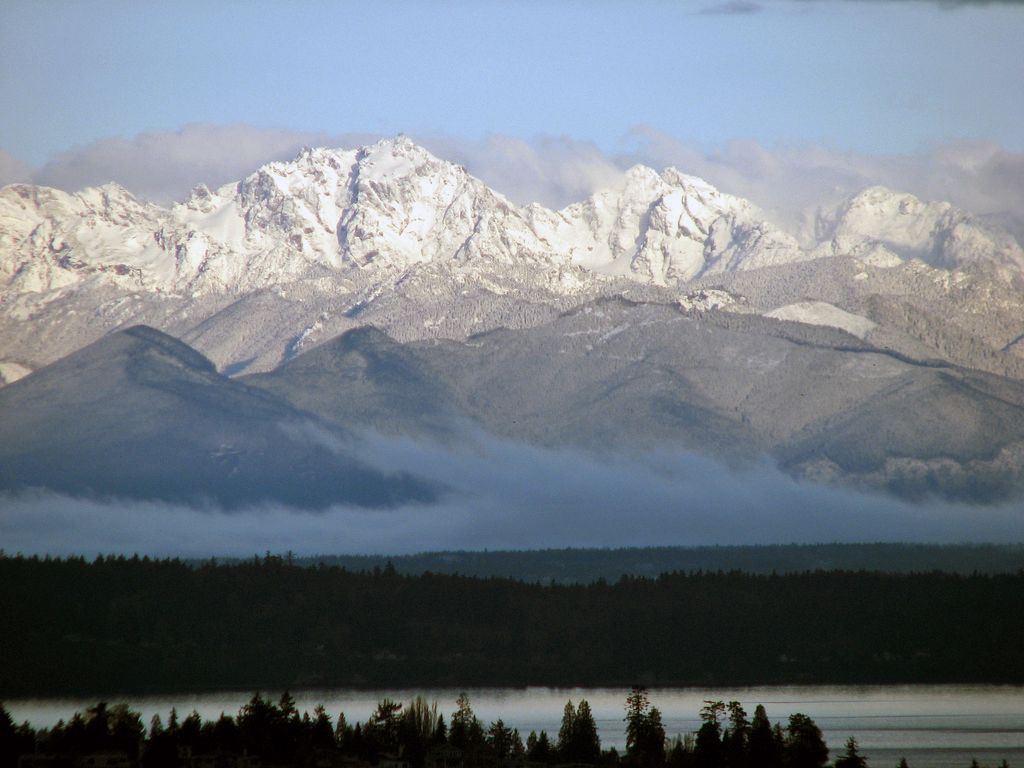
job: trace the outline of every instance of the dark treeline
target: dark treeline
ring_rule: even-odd
[[[326,566],[303,568],[271,555],[236,564],[189,567],[179,561],[116,557],[55,559],[0,557],[0,696],[85,695],[252,689],[533,686],[726,685],[802,683],[1024,682],[1024,574],[969,575],[818,571],[786,575],[703,572],[565,586],[436,574],[405,576],[388,567],[363,574]]]
[[[614,582],[623,576],[654,577],[665,572],[726,571],[737,570],[752,574],[795,573],[818,570],[837,570],[917,573],[936,571],[965,574],[979,573],[1013,573],[1024,567],[1024,544],[950,544],[866,543],[856,544],[835,543],[829,544],[729,545],[682,547],[579,548],[520,551],[457,551],[431,552],[391,557],[380,555],[328,555],[292,558],[293,564],[305,566],[330,565],[361,572],[384,567],[389,561],[400,574],[447,573],[488,578],[494,576],[530,582],[590,583],[602,578]],[[190,565],[202,565],[202,560],[191,560]]]
[[[701,726],[696,732],[667,738],[659,710],[650,703],[645,688],[635,685],[624,703],[625,750],[603,749],[588,701],[567,702],[557,736],[534,732],[525,737],[499,719],[487,726],[474,715],[468,696],[463,692],[447,725],[437,706],[418,696],[407,705],[385,698],[366,722],[349,723],[342,711],[335,722],[323,705],[301,715],[287,690],[276,703],[256,693],[235,717],[223,713],[216,721],[204,721],[196,711],[183,718],[172,708],[165,723],[158,713],[146,728],[139,713],[122,704],[110,707],[104,702],[50,728],[34,729],[27,723],[16,727],[6,709],[0,704],[0,768],[341,768],[537,768],[593,766],[597,768],[825,768],[830,752],[819,727],[804,713],[792,713],[786,726],[771,724],[764,706],[758,705],[751,719],[739,702],[707,701],[700,713]],[[832,768],[864,768],[867,763],[852,736]],[[904,759],[897,768],[909,768]]]

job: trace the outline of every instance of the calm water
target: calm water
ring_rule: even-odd
[[[751,716],[758,703],[765,706],[771,721],[786,723],[790,714],[798,711],[811,716],[823,731],[833,759],[840,754],[848,737],[854,735],[871,766],[893,768],[904,755],[912,768],[966,768],[975,756],[982,765],[996,766],[1005,758],[1013,768],[1024,768],[1024,688],[1005,686],[901,686],[897,687],[773,687],[722,689],[665,689],[649,691],[650,702],[661,710],[668,735],[695,731],[699,725],[698,713],[705,699],[740,701]],[[587,699],[597,722],[603,746],[624,747],[623,716],[627,689],[494,689],[468,690],[474,712],[486,725],[499,718],[525,736],[533,729],[557,734],[566,700]],[[300,712],[323,702],[333,719],[342,711],[350,723],[366,720],[383,697],[407,702],[418,694],[436,703],[449,721],[459,690],[391,690],[368,693],[343,690],[294,693]],[[239,692],[121,699],[143,714],[145,722],[158,712],[165,721],[172,706],[182,715],[197,710],[204,719],[214,719],[224,712],[234,716],[253,692]],[[34,727],[48,726],[96,703],[93,699],[36,699],[5,702],[16,722],[28,721]],[[280,692],[267,692],[275,701]]]

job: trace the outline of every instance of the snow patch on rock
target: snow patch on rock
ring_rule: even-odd
[[[847,312],[829,303],[821,301],[804,301],[780,307],[764,313],[765,317],[797,322],[806,324],[832,327],[841,329],[863,340],[871,330],[876,327],[875,323],[865,317]]]
[[[18,363],[10,361],[0,362],[0,384],[6,385],[14,382],[32,373],[32,369]]]

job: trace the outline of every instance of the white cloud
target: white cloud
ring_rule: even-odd
[[[586,198],[596,190],[616,183],[622,174],[621,164],[616,158],[605,155],[593,143],[575,141],[566,137],[541,136],[529,141],[519,138],[493,134],[480,141],[470,141],[451,137],[427,136],[420,139],[425,147],[440,157],[464,165],[469,172],[520,205],[536,202],[557,209]]]
[[[15,157],[8,152],[0,148],[0,187],[14,183],[23,183],[32,181],[37,169]]]
[[[178,131],[148,131],[131,139],[109,138],[73,148],[50,159],[41,169],[35,170],[3,152],[0,156],[0,182],[27,181],[72,192],[114,181],[139,196],[165,204],[182,199],[200,181],[212,188],[244,178],[264,163],[294,157],[305,145],[350,149],[379,140],[380,136],[365,134],[330,135],[237,125],[223,126],[192,124]],[[438,156],[466,166],[470,172],[520,205],[538,201],[556,208],[588,197],[594,190],[615,182],[622,174],[617,160],[601,153],[594,144],[557,137],[539,137],[530,142],[513,136],[491,135],[478,142],[437,134],[413,137]],[[10,172],[6,171],[5,157],[10,159]]]
[[[177,131],[150,130],[131,139],[109,138],[73,148],[50,159],[34,176],[35,183],[71,191],[115,181],[136,195],[164,204],[182,200],[196,184],[203,183],[212,188],[240,180],[265,163],[293,157],[305,146],[357,147],[380,137],[358,134],[341,136],[276,129],[257,128],[243,125],[222,126],[191,124]]]
[[[974,213],[1014,216],[1019,237],[1024,227],[1024,154],[1012,153],[993,143],[968,141],[937,145],[917,157],[884,157],[808,144],[767,148],[754,141],[738,140],[719,147],[697,147],[645,126],[636,128],[624,139],[620,152],[604,153],[593,144],[564,137],[540,136],[530,140],[495,134],[476,140],[428,133],[414,138],[442,158],[465,165],[470,172],[520,205],[536,201],[554,209],[581,200],[596,190],[614,184],[629,166],[640,162],[660,170],[672,166],[685,173],[700,176],[725,191],[751,199],[793,233],[806,235],[820,206],[834,204],[868,186],[879,184],[929,200],[947,200]],[[351,148],[377,140],[378,136],[355,134],[337,136],[243,126],[192,124],[178,131],[148,131],[132,139],[108,138],[61,153],[37,171],[0,150],[0,181],[29,180],[71,191],[115,180],[139,196],[165,203],[181,199],[199,181],[213,187],[239,180],[267,161],[292,157],[305,145]]]
[[[790,230],[808,229],[819,207],[834,204],[869,186],[881,185],[928,200],[945,200],[980,215],[1007,215],[1024,222],[1024,154],[1011,153],[992,143],[967,141],[933,146],[926,154],[908,157],[877,156],[814,145],[795,145],[766,148],[754,141],[735,141],[719,148],[701,150],[650,128],[636,128],[632,133],[633,149],[621,157],[660,169],[670,166],[701,177],[725,191],[748,198],[771,213]]]
[[[909,157],[878,156],[809,144],[767,148],[752,140],[737,140],[721,147],[704,148],[682,142],[650,128],[638,127],[625,140],[622,152],[603,154],[594,144],[561,137],[540,137],[530,141],[495,134],[478,143],[452,138],[424,138],[424,144],[441,157],[463,164],[473,174],[520,205],[535,201],[556,209],[585,198],[598,189],[615,184],[625,169],[641,163],[661,171],[669,167],[703,178],[724,191],[753,200],[793,234],[809,234],[819,209],[833,205],[869,186],[882,185],[929,200],[945,200],[980,215],[1005,215],[1017,219],[1018,236],[1024,222],[1024,154],[1015,154],[989,142],[963,142],[935,145],[927,153]]]

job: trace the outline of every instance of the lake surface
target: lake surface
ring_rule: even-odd
[[[872,767],[895,768],[900,757],[906,757],[911,768],[967,768],[974,757],[984,766],[996,766],[1005,758],[1012,768],[1024,768],[1024,686],[910,686],[701,688],[659,689],[648,691],[651,704],[660,708],[668,736],[695,731],[700,725],[698,714],[705,700],[739,700],[751,717],[757,704],[765,705],[770,721],[786,725],[789,715],[799,711],[811,717],[824,732],[833,760],[841,754],[848,736],[854,736]],[[566,701],[588,700],[597,723],[603,747],[624,748],[624,703],[629,689],[468,689],[474,713],[487,725],[500,718],[525,738],[531,730],[544,730],[556,737]],[[349,691],[345,690],[306,691],[293,693],[300,711],[311,711],[322,702],[333,719],[343,711],[349,723],[366,720],[384,697],[407,702],[419,694],[436,703],[449,723],[459,690],[421,690]],[[141,712],[146,723],[157,713],[165,722],[172,706],[183,716],[195,709],[205,719],[216,719],[222,712],[236,716],[240,707],[252,697],[252,691],[116,699]],[[17,724],[27,720],[35,728],[50,726],[96,703],[95,699],[31,699],[4,702]],[[277,700],[279,690],[263,694]]]

